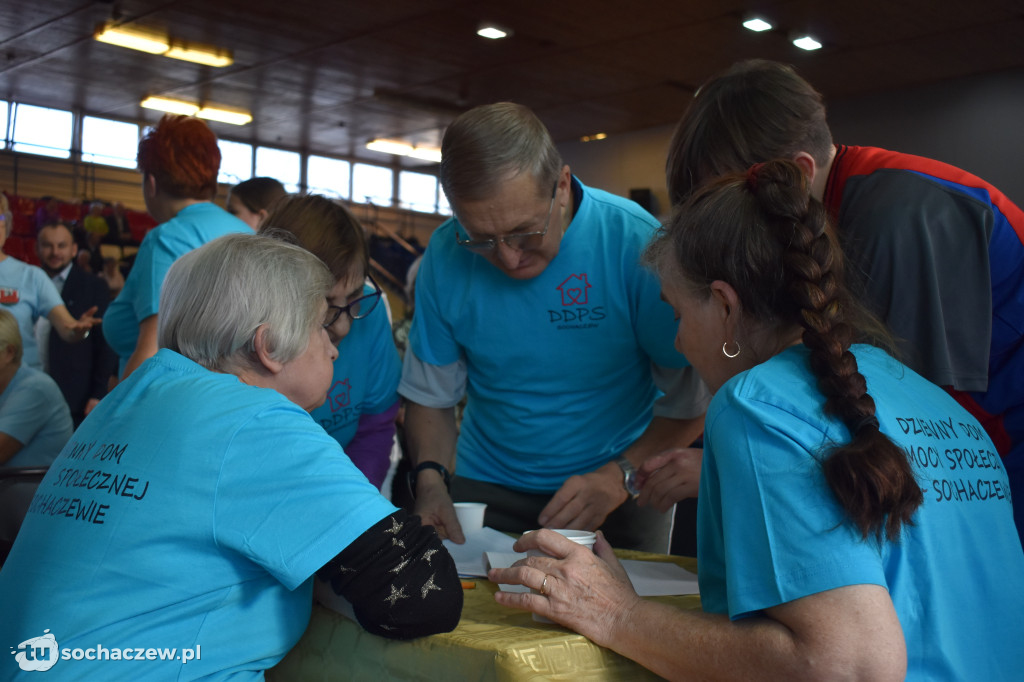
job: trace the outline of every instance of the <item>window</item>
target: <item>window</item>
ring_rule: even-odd
[[[400,171],[399,176],[399,197],[400,205],[406,208],[417,211],[431,213],[435,213],[437,204],[438,183],[437,176],[409,171]]]
[[[256,147],[256,176],[263,177],[271,177],[280,181],[288,192],[294,193],[299,191],[299,187],[301,167],[301,155],[296,152],[264,147]]]
[[[307,164],[307,185],[309,193],[315,193],[334,198],[348,199],[350,195],[350,184],[351,164],[346,161],[325,157],[310,155]]]
[[[222,158],[218,176],[218,182],[233,185],[252,178],[253,150],[252,145],[224,140],[218,140],[218,145],[220,149]]]
[[[16,151],[61,158],[69,159],[72,136],[72,112],[22,104],[16,104],[13,108],[14,126],[12,150]]]
[[[87,116],[83,118],[82,141],[82,161],[127,168],[135,168],[139,138],[139,126],[135,124]]]
[[[0,101],[0,149],[6,148],[7,125],[8,119],[8,103],[5,101]]]
[[[441,187],[439,182],[438,191],[438,204],[437,213],[441,215],[452,216],[452,210],[446,195]]]
[[[352,201],[359,203],[371,203],[382,206],[391,206],[393,198],[393,172],[386,167],[360,163],[355,163],[353,167],[353,180]]]

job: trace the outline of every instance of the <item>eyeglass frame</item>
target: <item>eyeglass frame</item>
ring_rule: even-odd
[[[366,318],[378,305],[383,295],[382,289],[372,276],[367,275],[366,279],[371,283],[374,289],[373,293],[365,294],[344,306],[328,305],[325,315],[325,321],[322,325],[324,329],[328,329],[332,326],[340,319],[341,315],[347,313],[352,321]],[[368,299],[374,299],[373,305],[369,306],[365,312],[361,311],[357,314],[352,313],[352,308],[360,305],[367,300]],[[338,311],[332,315],[331,311]],[[326,321],[328,316],[330,316],[330,320]]]
[[[461,239],[459,233],[458,227],[464,225],[453,210],[453,216],[457,224],[454,231],[457,244],[473,252],[494,252],[497,248],[498,241],[513,250],[519,251],[526,250],[521,246],[515,246],[508,241],[512,239],[520,239],[539,236],[544,237],[549,230],[551,217],[553,212],[559,182],[556,178],[552,190],[548,213],[544,223],[544,229],[539,231],[520,233],[515,232],[498,237],[483,240]],[[468,230],[466,230],[467,238],[469,235]]]

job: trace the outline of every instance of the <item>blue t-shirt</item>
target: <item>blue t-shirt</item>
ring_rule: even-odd
[[[540,275],[528,280],[511,279],[481,257],[456,244],[454,220],[446,222],[433,233],[416,281],[416,307],[410,335],[411,350],[425,363],[443,366],[464,358],[467,366],[467,403],[457,447],[458,475],[528,491],[553,492],[570,476],[585,473],[603,465],[635,441],[651,421],[653,401],[660,395],[652,379],[651,362],[666,367],[685,367],[688,361],[673,348],[676,327],[671,308],[659,299],[659,282],[640,262],[640,254],[659,224],[634,202],[582,185],[583,195],[557,255]]]
[[[850,434],[841,421],[823,414],[824,400],[809,369],[809,353],[804,346],[793,347],[727,382],[716,394],[707,413],[698,510],[699,578],[703,610],[739,618],[805,596],[848,585],[871,584],[887,587],[901,624],[907,647],[908,680],[1017,680],[1024,669],[1024,650],[1019,643],[1020,617],[1024,610],[1024,556],[1013,522],[1008,480],[994,445],[978,423],[946,393],[876,348],[858,345],[853,349],[874,401],[881,430],[907,452],[925,498],[898,544],[863,539],[846,517],[825,482],[818,459],[831,444],[847,442]]]
[[[18,369],[9,384],[0,395],[0,432],[5,433],[22,443],[24,447],[1,467],[49,466],[70,438],[74,430],[69,408],[58,385],[50,376],[39,370],[22,365]]]
[[[151,230],[144,238],[122,290],[106,311],[103,318],[103,331],[107,342],[120,358],[119,374],[123,374],[128,359],[136,349],[141,321],[157,313],[161,286],[169,268],[180,256],[218,237],[231,233],[253,231],[247,224],[209,201],[187,205],[175,217]]]
[[[393,406],[398,399],[397,389],[401,371],[401,365],[393,338],[385,304],[382,300],[366,318],[352,321],[350,331],[338,345],[339,354],[334,364],[333,381],[324,404],[312,412],[313,418],[344,448],[351,442],[356,433],[360,417],[365,414],[380,414]],[[372,468],[375,473],[382,466],[386,473],[389,463],[389,452],[383,452],[383,462],[374,463]],[[356,465],[369,476],[370,463],[356,461]],[[373,290],[366,285],[364,293],[370,294]]]
[[[57,679],[190,679],[208,676],[258,679],[294,645],[307,626],[312,604],[312,575],[370,527],[395,511],[306,412],[275,391],[245,385],[235,375],[212,372],[169,350],[163,348],[106,397],[86,419],[43,479],[0,578],[0,641],[11,647],[49,630],[62,649],[105,647],[201,648],[201,658],[182,665],[180,661],[56,662]],[[17,671],[12,655],[3,670]]]
[[[53,308],[64,304],[60,294],[50,278],[41,268],[23,262],[12,257],[7,257],[0,261],[0,308],[13,314],[17,321],[22,339],[23,352],[22,365],[42,369],[34,328],[36,320],[42,317],[47,317]]]

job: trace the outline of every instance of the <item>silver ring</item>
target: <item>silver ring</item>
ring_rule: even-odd
[[[546,586],[548,578],[546,574],[539,589],[540,594],[545,596],[547,595],[546,590]]]

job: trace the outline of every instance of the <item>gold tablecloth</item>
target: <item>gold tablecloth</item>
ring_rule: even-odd
[[[356,622],[315,604],[309,626],[297,645],[275,668],[267,671],[266,678],[272,682],[292,682],[350,680],[382,682],[386,680],[484,680],[488,681],[539,680],[655,680],[660,678],[637,664],[561,626],[535,622],[531,613],[498,605],[493,597],[498,585],[479,578],[474,589],[464,590],[464,607],[460,623],[454,631],[410,641],[389,640],[367,633]],[[696,559],[625,551],[618,551],[620,558],[672,561],[696,573]],[[651,597],[650,599],[688,609],[700,609],[699,596]]]

